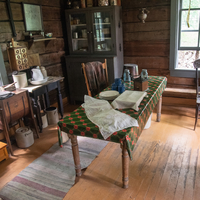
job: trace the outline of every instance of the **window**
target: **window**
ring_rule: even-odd
[[[188,28],[187,22],[187,18],[190,0],[171,0],[171,7],[170,42],[170,76],[187,77],[195,77],[195,71],[193,65],[194,60],[199,59],[200,57],[200,0],[191,0],[190,14],[189,23],[190,26]]]

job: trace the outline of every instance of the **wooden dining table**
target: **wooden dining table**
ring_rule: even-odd
[[[161,118],[162,94],[166,87],[167,81],[167,77],[155,76],[148,76],[148,87],[147,94],[140,103],[138,112],[132,109],[118,109],[119,111],[128,115],[134,118],[138,121],[139,127],[132,127],[124,129],[114,133],[105,140],[109,141],[119,143],[122,150],[122,176],[123,188],[128,188],[129,178],[129,161],[132,160],[132,152],[151,114],[157,105],[157,122],[159,122]],[[77,176],[81,176],[81,168],[79,154],[78,144],[77,140],[77,136],[82,136],[94,138],[104,140],[104,139],[100,132],[98,127],[89,120],[86,115],[84,108],[81,106],[69,114],[63,119],[58,122],[58,134],[59,144],[62,148],[62,131],[68,134],[71,139],[72,149],[74,159],[76,174]],[[125,90],[134,90],[134,82],[130,82],[125,82]],[[104,90],[111,90],[111,86],[110,86]],[[98,94],[95,98],[99,98]]]

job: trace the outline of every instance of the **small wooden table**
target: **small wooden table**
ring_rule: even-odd
[[[60,81],[61,81],[65,78],[63,77],[57,77],[49,76],[49,77],[48,81],[42,84],[38,85],[29,85],[26,87],[22,89],[24,89],[28,90],[31,97],[33,98],[34,102],[34,112],[36,115],[37,122],[41,133],[42,131],[42,121],[40,112],[40,108],[38,102],[38,97],[42,95],[46,96],[45,97],[46,108],[50,106],[50,103],[48,93],[49,92],[55,89],[57,90],[57,96],[59,111],[62,119],[63,117],[63,108],[62,95],[60,91]]]
[[[5,159],[7,160],[9,158],[8,153],[6,148],[7,146],[8,145],[2,142],[0,142],[0,162]]]
[[[132,109],[120,109],[119,111],[127,114],[134,118],[138,121],[139,127],[131,127],[114,133],[106,140],[113,142],[120,143],[122,150],[122,174],[123,188],[128,188],[129,178],[129,159],[133,160],[132,159],[132,152],[141,134],[144,127],[155,107],[157,104],[157,121],[159,122],[161,117],[162,95],[163,92],[166,87],[167,81],[166,77],[153,76],[149,76],[148,85],[149,88],[147,92],[148,95],[143,99],[139,106],[139,112]],[[104,140],[104,139],[100,132],[98,127],[89,120],[86,115],[83,107],[80,107],[71,113],[58,123],[59,127],[58,135],[59,139],[59,144],[62,145],[62,139],[60,131],[63,131],[67,133],[71,139],[73,156],[75,165],[76,175],[81,177],[81,169],[80,162],[78,145],[77,140],[77,135],[95,138],[99,139]],[[134,88],[133,82],[125,85],[126,89],[130,90]],[[110,86],[104,90],[110,90],[111,88]],[[96,98],[100,98],[97,95]]]

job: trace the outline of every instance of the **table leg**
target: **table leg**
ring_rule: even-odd
[[[59,113],[60,111],[61,118],[63,118],[63,113],[64,111],[63,106],[62,95],[60,91],[60,83],[58,80],[57,85],[57,87],[58,101]]]
[[[129,182],[129,158],[130,160],[127,149],[127,143],[125,139],[123,142],[123,145],[121,145],[122,151],[122,176],[123,188],[128,188],[129,184],[128,186]]]
[[[161,118],[161,114],[162,102],[162,94],[159,100],[158,99],[157,108],[157,120],[155,121],[160,122]]]
[[[39,134],[38,129],[34,116],[32,108],[31,100],[27,91],[27,95],[29,106],[30,117],[31,117],[35,130],[38,138],[40,137]]]
[[[77,139],[77,136],[75,135],[69,135],[68,133],[68,135],[71,140],[72,151],[74,160],[75,168],[76,172],[76,176],[81,176],[82,173],[81,170],[80,160],[79,151]]]
[[[33,98],[32,97],[33,103],[33,107],[35,115],[36,115],[37,123],[39,127],[40,132],[42,132],[42,119],[41,118],[39,106],[38,107],[37,100]]]
[[[46,106],[47,108],[50,107],[50,102],[49,98],[48,91],[44,93],[45,98],[46,102]]]

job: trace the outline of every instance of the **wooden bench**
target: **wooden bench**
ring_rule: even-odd
[[[188,88],[189,89],[183,88],[166,88],[164,92],[163,93],[163,102],[162,100],[163,105],[170,106],[176,106],[187,107],[191,107],[195,108],[196,106],[196,89],[192,89]]]
[[[0,162],[5,159],[7,160],[9,158],[8,153],[6,148],[7,146],[8,145],[2,142],[0,142]]]

